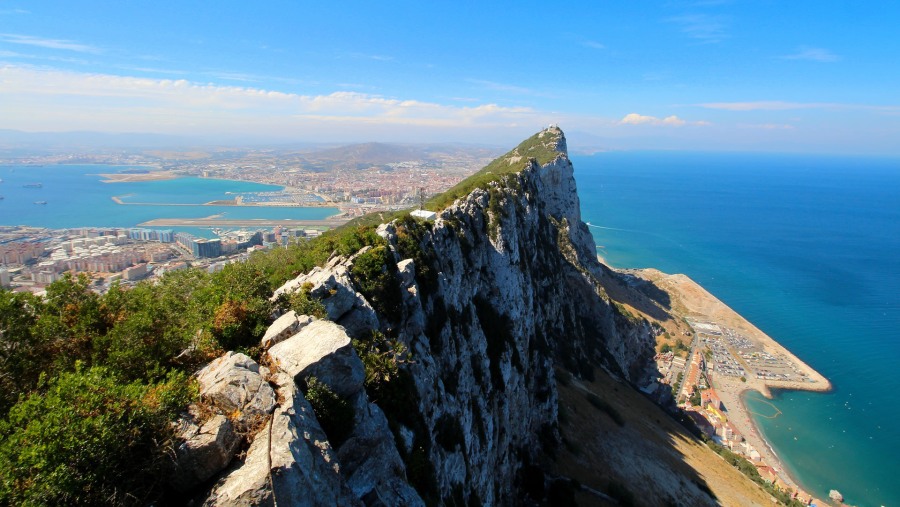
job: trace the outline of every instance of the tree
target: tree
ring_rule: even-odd
[[[109,320],[102,310],[100,296],[90,290],[90,279],[84,272],[76,276],[66,273],[62,279],[52,283],[47,288],[41,313],[32,331],[46,347],[46,352],[53,362],[53,370],[60,371],[70,370],[76,361],[90,361],[93,340],[107,331],[110,325]]]
[[[20,400],[10,411],[8,418],[0,423],[0,505],[102,505],[145,504],[152,500],[170,461],[165,452],[172,448],[172,428],[168,422],[195,395],[186,375],[174,373],[160,384],[119,383],[111,370],[100,367],[85,369],[77,362],[74,370],[48,382],[44,389]]]
[[[0,410],[3,415],[22,393],[28,392],[36,383],[46,357],[41,350],[40,342],[31,329],[37,320],[42,308],[42,301],[30,293],[15,293],[0,289]]]

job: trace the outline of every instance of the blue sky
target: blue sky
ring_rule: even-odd
[[[695,149],[900,154],[900,4],[893,2],[782,1],[500,2],[345,2],[336,7],[324,2],[70,2],[0,0],[0,128],[30,131],[79,131],[161,133],[237,141],[456,141],[509,144],[551,123],[560,123],[572,143],[602,149]]]

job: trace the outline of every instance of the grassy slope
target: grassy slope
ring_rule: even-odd
[[[585,486],[621,499],[623,489],[629,491],[632,502],[621,500],[620,505],[666,505],[668,499],[678,505],[772,505],[771,497],[729,465],[704,444],[696,440],[657,406],[627,385],[618,383],[602,371],[598,371],[595,382],[573,381],[567,385],[559,384],[561,419],[561,430],[566,443],[561,447],[555,463],[555,472],[575,479]],[[599,497],[588,492],[579,492],[578,505],[609,505]],[[604,411],[588,400],[588,393],[592,393],[612,408]],[[611,410],[617,414],[623,424],[619,425],[607,412]],[[715,498],[704,492],[707,487]]]
[[[514,149],[493,161],[482,169],[443,193],[433,197],[426,202],[426,209],[439,211],[447,207],[457,199],[463,197],[476,188],[486,188],[488,184],[508,174],[514,174],[520,172],[527,166],[529,159],[533,158],[540,165],[548,163],[555,159],[559,154],[556,148],[561,130],[543,130],[522,142]]]

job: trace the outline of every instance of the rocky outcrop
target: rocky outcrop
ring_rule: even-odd
[[[360,505],[360,501],[346,485],[336,456],[314,415],[312,408],[299,391],[290,376],[281,373],[274,376],[278,391],[279,399],[283,400],[272,415],[267,425],[256,435],[243,463],[224,477],[213,488],[203,505],[214,506],[279,505],[313,506]]]
[[[306,315],[298,315],[292,310],[277,318],[269,327],[261,340],[260,344],[265,350],[293,335],[308,324],[312,322],[313,318]]]
[[[208,397],[244,413],[273,414],[263,430],[256,434],[245,459],[215,485],[207,504],[296,503],[303,505],[421,505],[425,503],[505,505],[524,502],[524,470],[540,462],[559,442],[555,372],[561,368],[588,378],[599,365],[625,381],[634,380],[652,353],[650,325],[619,312],[606,295],[603,282],[612,275],[597,262],[592,235],[581,219],[573,172],[561,130],[550,127],[491,165],[499,172],[441,211],[432,224],[407,217],[377,227],[391,264],[362,285],[354,263],[370,246],[349,257],[333,256],[326,264],[279,287],[273,300],[300,289],[323,302],[328,319],[298,325],[290,315],[271,328],[263,342],[281,403],[269,405],[264,388],[236,374],[248,389],[244,394],[231,392],[214,364],[201,372],[201,385],[219,386]],[[352,407],[353,423],[349,435],[333,448],[298,386],[314,376]],[[369,377],[350,340],[372,340],[376,329],[410,352],[413,358],[385,377]],[[254,367],[233,354],[219,360],[249,372]],[[373,361],[392,361],[388,351],[363,353],[370,369]],[[372,284],[387,273],[396,277],[391,283]]]
[[[263,377],[269,373],[266,368],[260,366],[248,356],[240,353],[228,352],[199,371],[197,377],[202,398],[224,414],[238,423],[238,430],[247,430],[253,428],[266,418],[275,406],[275,393]]]
[[[405,465],[397,449],[386,418],[380,408],[369,400],[363,388],[365,372],[344,328],[329,321],[314,320],[291,337],[272,346],[266,354],[272,373],[241,354],[229,353],[214,361],[198,373],[201,396],[213,410],[230,414],[230,419],[218,413],[201,425],[193,422],[196,417],[185,417],[179,432],[182,442],[177,451],[178,472],[172,484],[180,491],[188,491],[215,476],[231,462],[241,438],[231,427],[254,428],[245,459],[235,462],[205,496],[205,505],[359,505],[424,506],[421,497],[407,482]],[[340,448],[334,450],[312,407],[299,388],[310,377],[315,377],[338,395],[349,400],[353,415],[352,429]],[[274,390],[260,373],[264,374],[274,386]]]
[[[230,464],[242,441],[241,433],[254,432],[275,407],[275,396],[273,390],[263,377],[267,370],[245,355],[229,352],[211,363],[197,373],[200,397],[208,415],[203,415],[204,410],[197,405],[192,405],[176,424],[175,430],[179,444],[175,451],[176,472],[173,476],[172,483],[176,490],[187,491],[212,478]]]
[[[273,364],[293,378],[300,379],[315,377],[330,387],[334,392],[343,397],[349,397],[362,390],[365,377],[363,364],[352,347],[350,338],[344,328],[328,321],[318,320],[304,327],[300,332],[288,339],[273,346],[268,352]]]
[[[353,399],[354,415],[354,427],[350,436],[337,451],[348,485],[358,497],[365,500],[366,505],[403,506],[421,506],[425,505],[416,491],[409,485],[406,475],[406,468],[398,452],[394,437],[389,428],[387,419],[380,408],[374,403],[370,403],[365,393],[361,393]]]
[[[231,421],[222,414],[215,414],[205,422],[198,424],[194,415],[187,415],[179,421],[176,432],[181,443],[176,449],[176,474],[174,474],[173,486],[180,491],[186,491],[212,478],[230,464],[241,442],[240,438],[234,430]]]
[[[350,275],[350,269],[355,256],[365,252],[368,246],[349,259],[338,256],[334,257],[323,267],[316,267],[307,274],[303,274],[279,287],[275,292],[272,299],[276,300],[279,296],[289,294],[305,287],[311,297],[319,299],[324,306],[328,319],[343,326],[351,336],[356,338],[368,336],[372,330],[378,327],[378,320],[373,309],[369,303],[355,288]]]

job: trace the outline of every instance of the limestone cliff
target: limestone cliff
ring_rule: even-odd
[[[560,129],[550,128],[537,135],[532,149],[551,153],[551,160],[542,164],[521,146],[500,159],[500,165],[521,165],[522,169],[501,176],[442,210],[433,224],[396,222],[382,226],[378,232],[387,239],[405,271],[411,268],[403,259],[412,254],[416,278],[405,277],[402,318],[396,324],[397,335],[412,350],[415,362],[408,367],[416,386],[417,406],[432,445],[427,456],[434,465],[441,498],[458,492],[491,504],[512,502],[524,463],[540,463],[542,454],[557,442],[557,395],[554,368],[562,368],[590,377],[599,365],[628,380],[639,373],[652,353],[650,326],[624,318],[604,295],[601,280],[609,275],[597,261],[594,240],[581,218],[572,165],[567,156],[565,139]],[[460,431],[451,438],[444,434],[449,426]],[[394,324],[381,318],[384,327]]]
[[[265,337],[267,374],[279,401],[268,424],[257,434],[244,462],[233,464],[208,495],[209,503],[275,502],[278,495],[309,505],[324,505],[353,498],[367,505],[419,505],[426,503],[505,505],[540,496],[543,485],[529,484],[538,468],[559,444],[557,371],[564,370],[589,380],[598,366],[625,381],[635,380],[654,350],[649,324],[620,313],[603,291],[604,280],[613,276],[596,260],[594,240],[580,216],[579,200],[562,130],[554,127],[543,130],[453,190],[455,199],[434,200],[438,218],[431,223],[406,216],[377,227],[386,245],[367,247],[351,257],[333,257],[327,264],[286,284],[275,295],[302,290],[323,302],[329,323],[286,313]],[[369,339],[376,330],[411,352],[388,391],[362,389],[362,364],[349,338]],[[300,391],[311,376],[324,383],[352,406],[353,422],[348,434],[325,442],[322,430]],[[386,253],[378,284],[369,283],[357,268],[379,250]],[[304,486],[329,492],[302,494]]]

